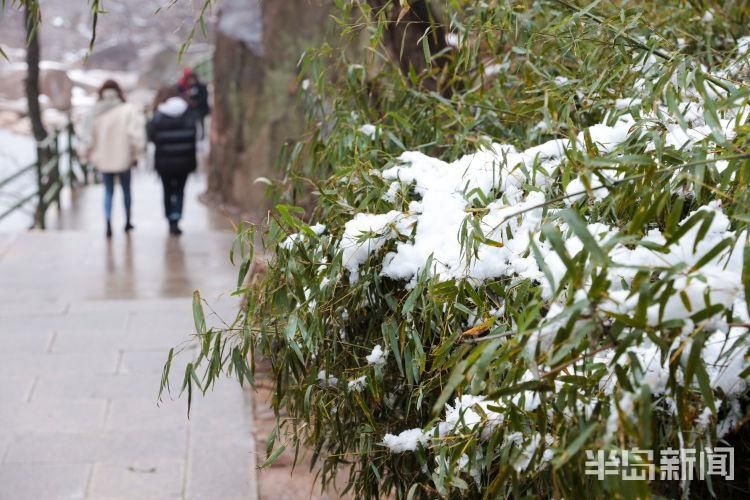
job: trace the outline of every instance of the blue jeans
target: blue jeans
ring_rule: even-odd
[[[128,171],[117,173],[102,173],[102,178],[105,189],[104,206],[105,216],[107,221],[111,220],[112,210],[112,203],[114,192],[114,181],[116,176],[119,177],[119,181],[123,192],[125,212],[127,221],[130,221],[131,205],[131,170],[126,170]]]

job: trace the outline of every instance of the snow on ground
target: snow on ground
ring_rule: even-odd
[[[30,164],[34,162],[36,157],[35,141],[30,137],[18,134],[2,129],[0,129],[0,177],[4,177],[22,167]]]
[[[22,168],[33,163],[36,158],[36,150],[35,141],[30,137],[14,133],[0,128],[0,181]],[[33,191],[36,182],[35,173],[32,171],[14,180],[0,190],[0,214],[16,200]]]
[[[101,86],[107,80],[112,79],[116,81],[125,89],[131,89],[136,87],[138,78],[137,73],[94,69],[89,70],[77,69],[69,69],[67,72],[68,76],[75,85],[95,89]]]

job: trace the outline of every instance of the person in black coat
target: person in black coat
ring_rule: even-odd
[[[207,86],[201,82],[196,73],[186,68],[180,81],[179,86],[183,96],[189,104],[191,110],[195,113],[201,139],[205,138],[205,119],[210,113],[209,97]]]
[[[147,125],[148,138],[155,146],[154,166],[161,178],[164,191],[164,202],[165,214],[169,222],[170,234],[178,235],[182,232],[179,227],[179,222],[182,217],[185,185],[188,175],[197,168],[196,147],[196,118],[185,99],[181,96],[178,86],[162,88],[157,94],[153,107],[153,116]]]

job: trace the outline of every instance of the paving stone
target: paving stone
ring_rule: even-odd
[[[166,330],[178,330],[187,335],[191,335],[195,332],[192,308],[192,300],[188,299],[178,306],[170,302],[169,307],[176,307],[167,314],[158,309],[151,310],[145,309],[132,312],[129,326],[131,330],[161,331]],[[207,327],[224,327],[235,319],[240,301],[238,297],[233,297],[226,292],[210,298],[202,297],[208,302],[204,304],[204,313]]]
[[[232,446],[227,446],[206,448],[202,446],[196,446],[191,450],[187,480],[186,498],[191,500],[205,499],[252,500],[257,498],[253,479],[255,463],[251,444],[249,440]]]
[[[99,331],[116,333],[119,329],[126,330],[129,317],[128,311],[109,310],[87,313],[71,314],[49,315],[20,314],[4,317],[0,321],[1,328],[0,335],[8,335],[33,331],[45,331],[49,332],[62,330],[77,331]]]
[[[0,430],[0,463],[2,463],[3,458],[6,454],[10,443],[13,441],[13,437],[8,431],[4,431]]]
[[[161,374],[168,357],[168,350],[157,350],[155,351],[123,351],[119,369],[119,374],[152,374],[156,373]],[[173,361],[171,371],[181,374],[184,367],[189,358],[184,352],[183,355],[175,357]]]
[[[98,433],[77,433],[55,432],[41,430],[35,433],[28,432],[16,435],[13,439],[8,442],[4,456],[4,463],[59,464],[83,464],[93,462],[97,457],[97,450],[102,444],[102,440]]]
[[[43,354],[47,352],[50,347],[54,332],[41,330],[28,330],[30,331],[0,337],[2,343],[3,351],[9,353],[32,353]]]
[[[139,497],[138,500],[184,500],[184,497],[182,495],[172,496],[164,496],[160,495],[158,496],[151,496]],[[102,497],[86,497],[89,498],[95,498],[95,500],[133,500],[133,497],[127,495],[127,493],[123,495]]]
[[[152,331],[123,330],[114,332],[88,331],[73,331],[63,330],[56,333],[51,348],[52,353],[90,353],[94,354],[111,350],[150,350],[166,352],[171,348],[190,341],[190,338],[180,331],[174,330]]]
[[[50,375],[40,376],[35,383],[32,400],[43,400],[52,398],[89,399],[149,398],[156,403],[160,381],[160,374],[132,374],[128,375],[116,374],[66,373],[60,373],[56,375]],[[174,376],[175,382],[181,374]],[[0,386],[2,386],[2,379],[0,379]]]
[[[14,353],[3,351],[0,355],[0,377],[31,374],[42,376],[51,376],[62,373],[90,373],[101,374],[108,373],[115,374],[121,354],[115,351],[104,353],[99,353],[95,356],[76,353]]]
[[[187,455],[187,432],[183,430],[156,431],[144,429],[130,431],[111,431],[106,433],[102,441],[104,445],[98,450],[97,461],[107,463],[120,463],[124,461],[148,461],[171,460],[177,459],[184,460]]]
[[[176,351],[183,349],[193,349],[197,342],[196,337],[190,331],[177,329],[153,330],[138,330],[130,329],[122,340],[123,350],[145,350],[160,351],[166,353],[174,347]]]
[[[55,327],[60,325],[62,315],[44,316],[35,316],[29,313],[0,317],[0,339],[5,339],[19,335],[24,335],[33,332],[44,334],[55,332]]]
[[[156,334],[166,332],[179,332],[180,337],[186,338],[195,332],[191,301],[182,310],[166,314],[162,311],[146,311],[134,312],[130,313],[129,330],[132,332],[143,332],[149,334],[154,333]]]
[[[184,465],[182,461],[170,461],[136,461],[131,463],[111,464],[95,464],[88,493],[90,497],[98,499],[105,498],[128,498],[132,499],[155,498],[180,498],[184,482]]]
[[[124,311],[128,313],[141,312],[150,312],[157,311],[162,314],[183,313],[187,311],[190,315],[192,298],[188,296],[183,297],[169,298],[153,298],[147,299],[133,298],[111,299],[76,300],[69,304],[68,311],[71,314],[86,313],[115,309],[119,311]]]
[[[95,432],[102,428],[107,407],[107,400],[81,400],[51,399],[31,402],[32,403],[3,404],[0,408],[0,428],[12,429],[14,433],[33,433],[41,430],[47,432]]]
[[[50,432],[20,435],[8,444],[4,462],[11,463],[106,463],[112,464],[138,462],[140,463],[176,460],[184,460],[187,452],[187,431],[161,431],[140,430],[136,431],[118,431],[91,433],[78,433]]]
[[[116,367],[119,366],[119,361],[122,351],[126,349],[122,344],[128,343],[123,340],[126,334],[126,330],[110,331],[73,331],[62,329],[55,333],[50,343],[49,349],[48,353],[59,355],[82,355],[93,359],[101,355],[109,355],[114,352],[117,358]],[[108,370],[107,373],[115,373],[117,370]]]
[[[111,401],[105,428],[110,431],[165,430],[176,430],[187,429],[189,422],[187,414],[187,401],[166,401],[157,406],[156,398],[128,398],[126,399],[116,399]]]
[[[17,500],[81,499],[85,497],[86,484],[90,473],[90,464],[17,464],[5,463],[0,465],[0,499]]]
[[[15,233],[0,233],[0,260],[3,256],[18,238],[19,234]]]
[[[192,411],[191,420],[186,498],[191,499],[213,498],[232,499],[257,499],[256,461],[255,438],[252,433],[252,409],[247,392],[242,390],[237,383],[231,380],[220,380],[216,385],[214,390],[206,395],[205,399],[197,402]]]
[[[35,377],[30,375],[28,376],[8,376],[0,377],[0,400],[5,405],[9,405],[15,403],[25,402],[30,394],[32,389],[35,385]]]
[[[70,304],[66,301],[53,299],[53,300],[36,301],[22,300],[17,300],[9,299],[0,301],[0,318],[4,318],[12,316],[23,315],[21,316],[60,315],[66,313]]]
[[[250,408],[251,403],[249,394],[244,390],[233,380],[220,380],[214,389],[209,391],[201,398],[193,400],[191,411],[191,434],[196,436],[205,434],[211,436],[219,434],[231,437],[249,435],[252,431],[253,426]],[[232,416],[231,420],[226,416]]]

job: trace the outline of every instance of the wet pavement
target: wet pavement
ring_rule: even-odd
[[[61,217],[50,216],[49,230],[0,233],[0,500],[76,498],[117,499],[250,499],[257,496],[251,398],[234,380],[222,380],[209,395],[194,398],[190,420],[186,415],[186,397],[156,404],[162,366],[169,348],[180,344],[182,353],[174,369],[173,390],[178,390],[184,364],[193,356],[191,294],[198,288],[216,313],[208,313],[208,323],[219,324],[231,317],[238,303],[226,293],[234,283],[235,273],[227,258],[233,235],[229,220],[201,205],[196,198],[203,188],[200,176],[189,178],[182,237],[169,237],[162,212],[160,186],[154,173],[139,171],[134,175],[134,232],[127,236],[122,230],[121,193],[115,192],[115,234],[110,242],[105,239],[101,212],[102,186],[88,187],[65,199]]]

